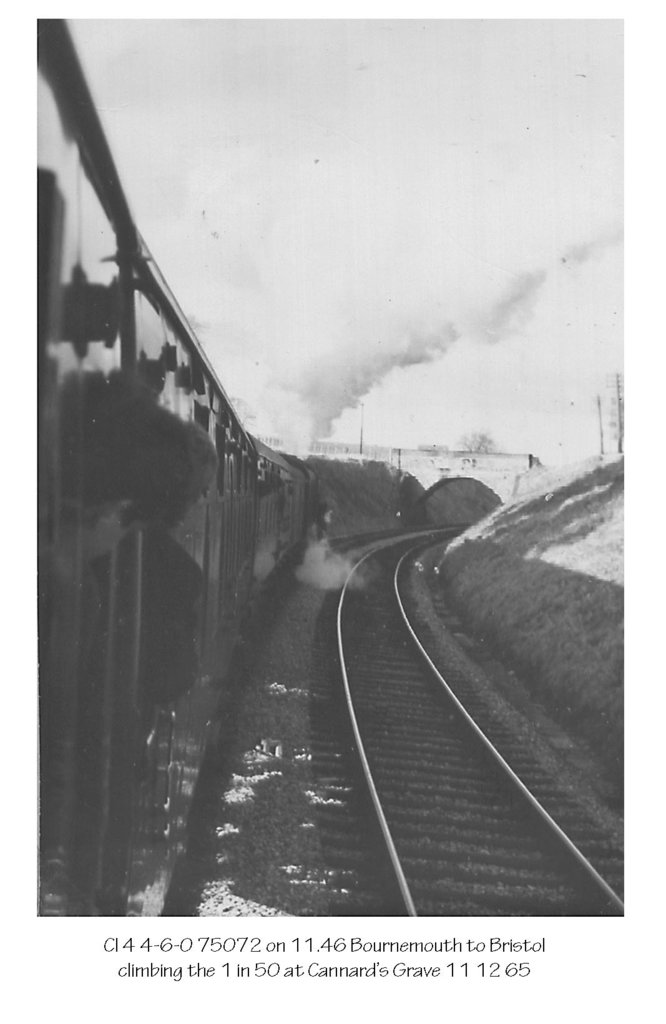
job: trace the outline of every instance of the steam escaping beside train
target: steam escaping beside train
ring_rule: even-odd
[[[39,339],[39,382],[40,914],[45,915],[159,915],[177,858],[185,849],[187,818],[203,753],[241,625],[260,581],[315,525],[320,512],[315,473],[295,457],[276,453],[246,433],[210,363],[136,228],[65,23],[51,20],[39,22]]]

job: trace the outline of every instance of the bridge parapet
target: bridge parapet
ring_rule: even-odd
[[[517,478],[540,464],[536,457],[530,454],[514,453],[486,453],[463,451],[454,451],[436,448],[421,448],[417,449],[393,449],[392,464],[400,467],[401,471],[411,473],[427,489],[440,480],[464,477],[476,479],[487,485],[505,502],[515,492]]]
[[[314,442],[310,453],[322,457],[362,461],[371,460],[384,462],[397,469],[411,474],[427,489],[440,480],[464,477],[476,479],[487,485],[504,501],[511,497],[517,489],[517,481],[530,470],[540,466],[539,458],[527,453],[487,453],[452,450],[437,446],[425,446],[413,449],[372,446],[364,446],[362,454],[358,446],[333,442]]]

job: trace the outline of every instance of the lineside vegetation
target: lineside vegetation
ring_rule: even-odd
[[[623,731],[623,628],[624,592],[622,577],[623,460],[617,460],[563,486],[495,513],[491,522],[453,544],[440,565],[440,577],[447,597],[472,633],[483,636],[506,666],[512,667],[552,713],[593,745],[617,781],[621,780]]]
[[[310,457],[307,462],[318,475],[321,496],[331,514],[328,532],[331,537],[396,528],[401,523],[396,516],[398,508],[398,474],[384,463],[371,461],[360,463]]]

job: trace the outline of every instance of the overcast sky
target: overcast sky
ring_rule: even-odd
[[[456,444],[465,432],[487,429],[503,451],[534,452],[548,463],[575,461],[599,450],[596,394],[608,401],[607,377],[622,369],[622,26],[620,21],[403,20],[81,21],[71,23],[138,225],[230,394],[243,399],[257,416],[250,429],[281,434],[290,445],[310,435],[358,442],[362,401],[366,444]]]

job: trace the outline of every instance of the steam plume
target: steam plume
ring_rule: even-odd
[[[532,314],[538,292],[546,281],[547,275],[546,271],[542,269],[535,272],[522,274],[514,282],[502,299],[494,306],[489,320],[485,329],[485,334],[491,341],[495,341],[513,330],[518,329],[528,321]]]
[[[514,280],[506,292],[492,308],[483,333],[490,341],[495,342],[514,331],[524,327],[533,314],[538,295],[549,275],[549,270],[543,267],[530,272],[523,273]],[[562,264],[580,265],[600,256],[609,247],[621,241],[623,236],[622,228],[613,228],[600,234],[588,242],[570,246],[560,258]]]
[[[535,313],[543,289],[561,264],[576,266],[600,257],[623,237],[621,228],[611,226],[586,242],[573,244],[559,250],[562,255],[514,276],[505,290],[484,308],[479,296],[467,307],[458,308],[444,320],[440,315],[442,301],[434,303],[432,291],[420,307],[431,309],[427,318],[414,318],[419,307],[411,293],[399,312],[394,306],[390,314],[377,310],[376,318],[361,321],[353,313],[364,304],[352,295],[349,304],[349,336],[336,346],[331,339],[313,337],[313,346],[306,361],[300,348],[297,361],[286,359],[260,401],[285,445],[293,451],[305,450],[312,439],[329,437],[334,421],[347,409],[352,409],[393,370],[432,362],[440,358],[465,331],[494,344],[525,328]],[[373,329],[380,340],[372,340]]]
[[[438,331],[404,334],[394,345],[382,343],[362,349],[358,347],[341,352],[328,353],[314,365],[309,366],[300,378],[297,389],[300,396],[313,413],[313,428],[316,436],[327,436],[334,420],[347,408],[354,408],[362,398],[394,368],[408,367],[433,361],[443,354],[459,336],[452,324],[447,323]]]
[[[321,590],[336,590],[341,588],[345,583],[353,567],[353,562],[345,557],[332,551],[326,539],[312,541],[307,547],[301,565],[296,568],[295,573],[297,579],[301,582]],[[350,587],[357,588],[363,585],[357,572],[350,582]]]
[[[622,241],[623,237],[623,232],[622,228],[616,228],[602,234],[589,242],[572,246],[564,252],[560,262],[580,265],[602,254],[605,249]]]

